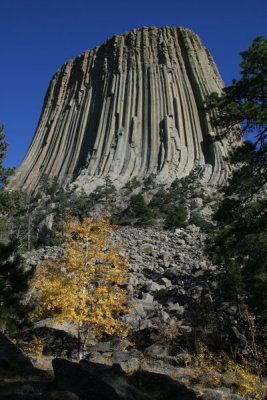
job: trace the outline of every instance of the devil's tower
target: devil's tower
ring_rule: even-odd
[[[115,35],[103,44],[66,63],[54,76],[47,91],[41,116],[36,132],[26,157],[17,171],[10,184],[11,188],[21,188],[28,191],[34,190],[43,175],[56,176],[64,184],[72,181],[90,191],[107,176],[119,187],[134,177],[141,178],[151,174],[156,174],[158,182],[168,183],[175,179],[189,174],[192,169],[197,168],[202,179],[206,183],[215,184],[223,182],[227,174],[228,167],[223,158],[228,154],[229,143],[225,141],[212,143],[211,136],[216,133],[203,106],[206,96],[213,91],[220,92],[223,84],[212,58],[195,33],[185,28],[162,27],[164,28],[144,27],[122,35]]]

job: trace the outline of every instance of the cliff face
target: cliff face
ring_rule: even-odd
[[[73,182],[89,191],[108,175],[118,187],[134,177],[140,178],[152,174],[157,174],[157,181],[166,183],[190,173],[193,168],[198,168],[203,181],[212,184],[220,184],[226,177],[228,167],[222,157],[227,155],[229,143],[223,142],[211,143],[209,135],[214,135],[214,128],[210,125],[209,116],[203,112],[203,102],[207,94],[214,91],[220,92],[223,84],[212,58],[206,48],[202,46],[198,36],[188,29],[164,27],[162,28],[146,27],[121,35],[115,35],[103,44],[66,63],[54,76],[47,91],[41,116],[36,132],[26,157],[17,171],[10,184],[11,188],[21,188],[28,191],[33,191],[44,173],[51,177],[57,176],[63,184]]]

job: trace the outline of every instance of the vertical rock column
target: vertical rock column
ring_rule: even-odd
[[[207,49],[203,47],[197,35],[188,29],[164,27],[160,28],[151,27],[138,29],[123,35],[115,35],[103,44],[66,63],[53,77],[46,95],[40,120],[28,153],[10,183],[10,188],[21,188],[28,191],[34,191],[44,173],[51,178],[55,176],[64,184],[74,182],[89,192],[108,175],[119,187],[134,177],[142,178],[153,173],[159,182],[170,183],[175,179],[189,174],[196,167],[203,181],[210,184],[220,184],[226,179],[228,168],[223,158],[228,154],[229,144],[225,141],[210,144],[208,137],[216,132],[209,122],[209,116],[204,113],[203,106],[206,96],[213,91],[220,92],[223,84],[216,67]]]

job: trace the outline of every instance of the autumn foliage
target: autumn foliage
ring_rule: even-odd
[[[65,247],[64,259],[45,261],[37,270],[32,283],[38,305],[32,316],[35,321],[45,317],[53,317],[57,323],[69,320],[77,324],[78,330],[85,335],[87,340],[89,335],[99,338],[107,334],[123,337],[127,332],[127,328],[117,317],[127,312],[127,291],[121,286],[127,282],[127,263],[125,258],[120,255],[122,249],[109,246],[110,235],[112,229],[108,221],[101,219],[95,220],[86,218],[82,223],[70,218],[64,225],[63,236]]]

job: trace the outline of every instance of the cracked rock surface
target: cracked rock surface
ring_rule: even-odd
[[[57,177],[62,185],[72,182],[89,193],[108,176],[118,189],[134,177],[141,179],[152,174],[156,174],[158,183],[171,183],[174,179],[188,175],[197,166],[203,182],[211,184],[221,184],[228,175],[229,165],[225,160],[230,146],[236,144],[232,138],[214,142],[210,138],[218,133],[211,124],[209,115],[202,110],[206,96],[212,92],[220,93],[224,85],[209,51],[202,44],[198,36],[189,29],[178,27],[143,27],[121,35],[115,35],[100,46],[86,52],[76,58],[65,63],[56,73],[50,83],[45,99],[39,123],[27,155],[10,182],[10,189],[20,188],[27,191],[34,191],[44,173],[50,178]]]

